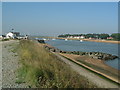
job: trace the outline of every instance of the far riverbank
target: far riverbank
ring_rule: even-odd
[[[58,39],[63,39],[74,40],[78,40],[89,41],[96,42],[100,42],[109,43],[120,44],[120,41],[108,40],[102,40],[90,39],[82,39],[70,38],[55,38]]]
[[[94,40],[86,39],[82,39],[85,41],[89,41],[100,42],[111,43],[120,44],[120,41],[107,40]]]

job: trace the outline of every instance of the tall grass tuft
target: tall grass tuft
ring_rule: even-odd
[[[19,78],[25,82],[29,83],[31,86],[31,87],[48,88],[92,88],[96,87],[96,86],[89,82],[85,77],[81,76],[74,71],[70,69],[70,67],[68,65],[61,61],[55,56],[51,53],[49,52],[45,49],[44,48],[42,44],[39,44],[33,41],[27,40],[21,40],[19,45],[19,49],[20,61],[22,63],[22,67],[19,70]]]

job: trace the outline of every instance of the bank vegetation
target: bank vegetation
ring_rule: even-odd
[[[26,82],[27,83],[31,86],[28,87],[34,88],[32,87],[45,88],[93,88],[97,87],[97,86],[93,84],[84,77],[80,75],[71,69],[70,68],[70,67],[60,60],[55,56],[44,48],[42,44],[37,43],[33,41],[25,40],[21,40],[19,46],[18,54],[19,52],[21,66],[18,71],[18,84]]]

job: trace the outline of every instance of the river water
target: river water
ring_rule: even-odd
[[[93,52],[91,51],[100,52],[108,53],[110,54],[119,56],[118,55],[118,48],[120,45],[120,44],[105,43],[101,42],[95,42],[85,41],[81,42],[78,40],[66,40],[68,41],[63,40],[55,39],[57,40],[53,40],[45,41],[45,42],[61,50],[68,51],[78,51]],[[119,62],[118,64],[119,59],[113,59],[115,60],[111,60],[105,61],[106,64],[112,67],[120,70],[119,64],[120,66]]]

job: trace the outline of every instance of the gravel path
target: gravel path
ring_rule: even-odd
[[[70,61],[56,53],[52,53],[58,57],[67,64],[71,66],[70,67],[80,74],[80,75],[84,76],[91,82],[92,82],[98,86],[98,87],[103,88],[120,88],[119,86],[109,81],[104,79],[93,73],[87,70],[82,67],[81,67],[78,65]]]
[[[15,48],[19,42],[14,40],[10,40],[12,41],[6,41],[2,43],[2,88],[23,88],[27,87],[24,83],[20,84],[18,84],[16,83],[17,77],[17,70],[20,65],[19,66],[19,61],[17,53],[14,51]]]

